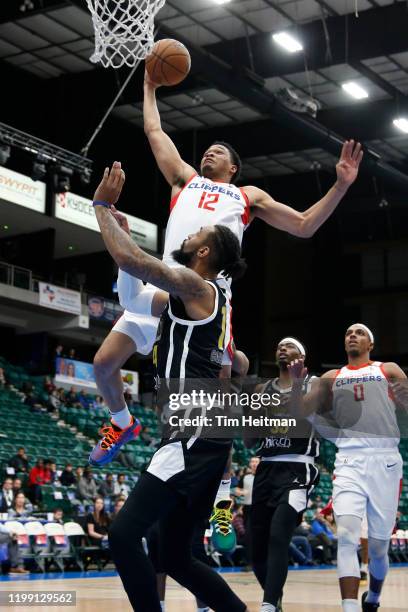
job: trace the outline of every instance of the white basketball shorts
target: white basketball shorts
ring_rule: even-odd
[[[399,500],[403,461],[397,449],[389,449],[365,448],[350,452],[345,450],[338,452],[335,464],[333,490],[333,508],[336,515],[350,515],[357,516],[363,520],[366,514],[368,526],[368,536],[374,538],[387,541],[391,536],[395,523]]]

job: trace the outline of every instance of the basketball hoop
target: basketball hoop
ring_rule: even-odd
[[[104,67],[118,68],[124,65],[134,67],[150,53],[154,43],[154,19],[159,10],[164,6],[166,0],[87,0],[87,4],[92,17],[95,34],[95,51],[89,60],[94,63],[100,62]]]

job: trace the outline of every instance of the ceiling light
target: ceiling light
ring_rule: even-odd
[[[296,39],[287,33],[285,32],[280,32],[272,35],[275,42],[290,52],[297,52],[303,50],[302,44]]]
[[[347,82],[342,84],[342,88],[350,95],[356,99],[361,99],[368,98],[369,96],[368,92],[356,83],[354,82]]]
[[[46,161],[45,157],[43,155],[39,154],[33,163],[33,165],[31,174],[31,178],[33,181],[42,180],[45,178],[47,172]]]
[[[7,162],[10,156],[11,152],[10,146],[2,143],[0,145],[0,165],[5,165]]]
[[[213,0],[215,3],[220,5],[223,4],[230,2],[232,0]]]
[[[52,168],[53,184],[54,192],[59,193],[70,191],[70,179],[73,175],[73,170],[70,168],[61,165],[57,165]]]
[[[400,117],[393,120],[393,122],[394,126],[401,130],[403,132],[408,134],[408,119],[403,117]]]

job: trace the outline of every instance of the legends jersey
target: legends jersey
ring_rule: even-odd
[[[179,249],[183,241],[191,234],[199,231],[201,227],[216,224],[227,226],[237,237],[242,243],[243,233],[249,222],[249,201],[243,190],[234,185],[214,181],[195,175],[188,181],[184,187],[172,200],[170,206],[170,214],[166,230],[163,260],[166,264],[173,267],[176,265],[171,255],[174,250]]]
[[[229,323],[227,317],[227,298],[222,288],[216,283],[207,281],[215,290],[215,300],[213,312],[209,317],[203,320],[193,320],[188,317],[183,303],[180,299],[170,296],[168,304],[162,315],[153,355],[153,360],[156,367],[158,378],[167,379],[218,378],[221,369],[223,353],[226,347],[226,328]]]
[[[360,367],[345,366],[337,371],[332,387],[333,399],[333,409],[331,414],[339,433],[338,437],[332,440],[340,450],[345,450],[363,448],[383,448],[397,449],[399,442],[399,430],[396,417],[396,407],[382,362],[371,362]]]
[[[298,455],[314,458],[318,457],[319,453],[319,442],[315,435],[314,429],[311,423],[306,419],[298,420],[296,428],[291,436],[286,427],[282,428],[277,427],[276,431],[272,431],[271,435],[263,439],[257,454],[262,458],[274,457],[278,460],[279,456]],[[281,390],[278,384],[278,378],[268,382],[262,392],[271,395],[278,393],[282,396],[290,394],[291,388]],[[311,381],[314,377],[308,377],[304,384],[303,393],[310,391]],[[287,414],[281,413],[280,408],[275,416],[288,416]]]

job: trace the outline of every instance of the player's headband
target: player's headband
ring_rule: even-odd
[[[300,354],[304,357],[306,356],[306,352],[304,347],[299,341],[294,338],[290,337],[286,337],[279,342],[279,345],[282,344],[290,343],[294,345],[299,350]]]
[[[371,342],[374,344],[374,336],[371,330],[365,325],[361,323],[356,323],[349,327],[352,327],[357,326],[365,330],[367,333]],[[351,328],[347,328],[349,329]]]

